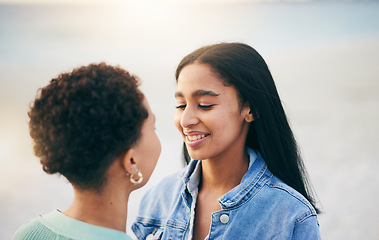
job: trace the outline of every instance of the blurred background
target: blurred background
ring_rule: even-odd
[[[162,152],[156,169],[148,185],[132,194],[128,214],[128,229],[136,216],[139,201],[146,189],[166,175],[181,168],[181,138],[174,127],[172,119],[175,109],[174,91],[175,87],[174,71],[181,58],[200,46],[225,41],[238,41],[251,45],[264,57],[272,72],[300,148],[323,213],[319,216],[320,228],[323,239],[379,239],[379,161],[378,141],[379,127],[379,1],[278,1],[146,0],[62,1],[46,0],[0,0],[0,239],[9,239],[18,227],[26,220],[56,209],[64,210],[70,205],[73,195],[71,187],[63,177],[45,174],[32,151],[32,143],[28,131],[27,110],[38,89],[60,73],[82,65],[104,61],[109,64],[118,65],[139,76],[142,81],[142,87],[157,118],[156,126],[162,145]]]

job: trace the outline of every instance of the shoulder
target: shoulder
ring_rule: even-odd
[[[164,210],[170,206],[178,197],[185,187],[183,180],[182,182],[182,177],[186,169],[183,169],[162,179],[161,181],[153,186],[146,192],[141,201],[140,206],[140,215],[144,215],[144,213],[151,215],[152,209],[161,209],[160,213],[165,211]]]
[[[170,175],[166,176],[157,183],[150,187],[148,191],[147,190],[147,194],[157,193],[163,190],[172,190],[183,185],[181,180],[184,173],[184,169],[181,170]]]
[[[177,218],[175,214],[182,212],[182,207],[187,206],[187,202],[185,201],[188,191],[186,185],[191,174],[191,167],[195,164],[191,164],[183,169],[162,179],[159,183],[150,188],[145,194],[141,200],[138,213],[134,223],[131,228],[138,239],[146,239],[147,236],[153,234],[155,239],[159,239],[168,225],[177,227],[183,228],[186,224],[186,223]],[[168,218],[174,218],[171,220]]]
[[[265,185],[267,186],[265,194],[269,197],[276,199],[274,200],[284,211],[287,210],[288,214],[292,214],[296,216],[295,223],[299,223],[312,216],[316,217],[317,215],[316,211],[309,201],[301,194],[272,174],[270,178]]]
[[[12,240],[22,240],[26,239],[30,240],[39,239],[54,239],[56,235],[55,234],[55,233],[50,230],[40,221],[40,217],[37,217],[26,222],[18,228],[18,229],[15,233],[12,238]]]

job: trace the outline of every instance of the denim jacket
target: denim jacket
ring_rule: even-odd
[[[302,195],[273,175],[268,169],[261,155],[256,153],[251,149],[247,149],[250,159],[250,166],[240,184],[225,194],[218,200],[221,207],[220,211],[212,213],[210,229],[207,239],[224,239],[228,240],[253,239],[263,240],[268,239],[287,239],[306,240],[320,239],[319,227],[316,213],[314,208]],[[166,177],[155,187],[149,190],[142,199],[138,216],[131,228],[139,239],[192,239],[194,215],[198,190],[199,177],[201,173],[200,161],[192,160],[187,167],[177,174]]]

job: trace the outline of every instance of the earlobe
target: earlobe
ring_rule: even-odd
[[[123,155],[122,160],[122,165],[125,172],[130,174],[132,173],[132,169],[136,169],[136,163],[133,158],[134,152],[135,151],[131,148]]]
[[[253,114],[251,112],[250,107],[248,102],[246,102],[244,106],[244,110],[243,110],[245,114],[245,118],[244,118],[246,122],[250,122],[254,121]]]
[[[134,152],[133,148],[131,148],[125,153],[122,160],[123,166],[125,173],[126,176],[129,176],[130,181],[133,185],[137,185],[143,182],[143,176],[141,172],[137,167],[136,160],[135,162],[134,156]]]
[[[245,121],[247,122],[251,122],[254,121],[253,115],[251,114],[249,114],[246,118],[245,116]]]

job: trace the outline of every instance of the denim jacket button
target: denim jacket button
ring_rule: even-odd
[[[221,223],[225,224],[228,223],[229,219],[229,216],[226,214],[222,214],[220,217],[220,219]]]

